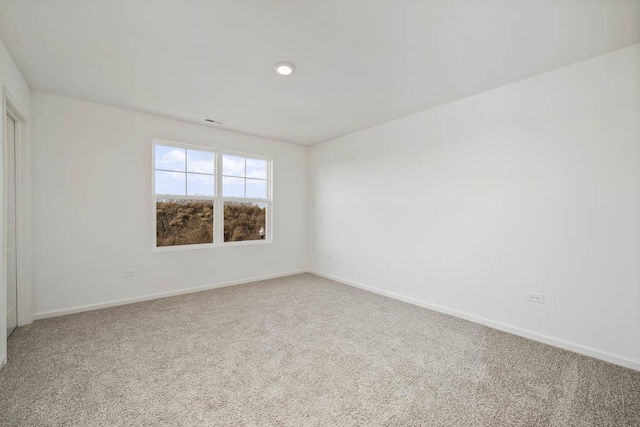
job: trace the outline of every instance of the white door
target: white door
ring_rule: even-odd
[[[16,171],[15,164],[16,142],[15,138],[16,132],[16,123],[11,117],[7,116],[7,136],[4,149],[5,157],[6,208],[5,213],[6,222],[5,227],[5,246],[7,261],[7,269],[6,273],[7,287],[7,338],[17,326],[17,272],[16,239]]]

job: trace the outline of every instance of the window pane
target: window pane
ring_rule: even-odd
[[[267,160],[262,160],[247,158],[246,161],[246,176],[249,178],[267,179]]]
[[[157,247],[196,244],[213,243],[213,201],[177,200],[158,200],[156,203],[157,234],[156,239]]]
[[[175,172],[155,171],[155,194],[178,195],[185,195],[186,188],[185,184],[185,173]]]
[[[263,180],[247,179],[246,182],[246,198],[258,198],[267,199],[267,181]]]
[[[193,172],[207,174],[214,174],[214,153],[210,152],[201,151],[195,150],[187,150],[187,172]]]
[[[266,238],[266,203],[254,203],[224,202],[224,242],[255,240],[260,240]]]
[[[245,197],[245,191],[244,187],[245,179],[243,178],[235,178],[223,177],[223,197]]]
[[[187,173],[187,194],[190,195],[203,196],[207,196],[212,197],[214,194],[214,175],[207,175]]]
[[[223,155],[223,175],[231,176],[244,177],[245,175],[245,157],[240,157],[227,155]]]
[[[174,171],[180,171],[184,172],[186,169],[186,150],[181,148],[172,147],[156,145],[155,148],[155,169],[169,170]]]

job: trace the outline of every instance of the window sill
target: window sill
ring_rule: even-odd
[[[153,247],[151,252],[168,252],[188,250],[197,250],[217,248],[233,247],[238,246],[261,245],[270,244],[274,242],[271,240],[252,240],[250,241],[241,241],[233,242],[204,244],[188,245],[165,246],[163,247]]]

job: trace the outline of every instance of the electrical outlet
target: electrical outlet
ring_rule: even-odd
[[[542,304],[544,304],[544,294],[542,294],[527,292],[526,295],[526,301]]]
[[[122,271],[122,277],[127,278],[136,276],[135,275],[135,273],[133,269],[126,269]]]

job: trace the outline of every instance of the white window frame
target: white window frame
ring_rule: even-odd
[[[151,164],[152,222],[152,252],[158,252],[215,248],[250,245],[269,244],[273,242],[273,231],[272,220],[273,216],[272,177],[273,162],[271,157],[256,154],[233,151],[154,138],[152,142]],[[155,154],[157,145],[196,150],[213,153],[215,162],[214,177],[215,192],[213,197],[205,196],[173,195],[159,195],[155,193]],[[157,223],[156,204],[158,199],[189,200],[208,200],[213,201],[214,222],[213,243],[166,246],[157,247]],[[222,197],[223,164],[222,159],[224,155],[228,155],[263,160],[267,161],[267,199],[239,197]],[[265,238],[261,240],[253,240],[230,242],[224,242],[224,202],[257,203],[266,204],[267,208],[265,222]]]

